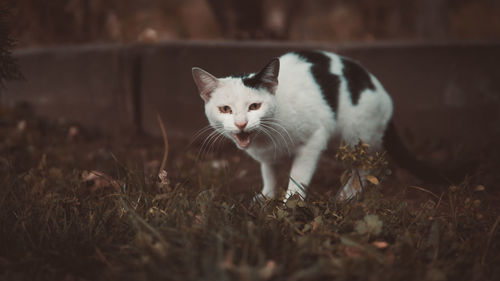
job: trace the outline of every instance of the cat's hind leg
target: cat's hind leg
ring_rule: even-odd
[[[350,200],[355,198],[361,194],[366,183],[366,176],[370,173],[362,169],[351,169],[351,175],[345,185],[340,188],[336,195],[336,199],[340,201],[345,201]]]
[[[372,171],[358,167],[354,167],[350,171],[351,175],[347,182],[337,191],[336,200],[343,201],[354,199],[362,193],[367,184],[366,176]],[[368,145],[368,153],[374,153],[381,150],[382,139],[384,130],[379,128],[384,126],[382,125],[377,127],[368,128],[361,132],[353,130],[347,134],[344,135],[344,140],[349,146],[353,147],[361,141]]]

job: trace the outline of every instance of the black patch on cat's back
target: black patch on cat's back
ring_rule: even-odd
[[[347,86],[350,93],[353,105],[356,105],[358,102],[361,94],[364,90],[368,89],[375,90],[375,87],[368,72],[359,64],[349,59],[345,58],[341,58],[343,65],[343,74],[347,82]]]
[[[312,64],[311,67],[311,72],[316,82],[319,86],[323,96],[333,111],[337,113],[338,105],[338,101],[340,80],[338,76],[330,72],[330,68],[331,60],[328,56],[321,52],[315,51],[299,51],[293,53],[297,54],[301,58]]]

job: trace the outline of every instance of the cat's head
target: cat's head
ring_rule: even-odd
[[[267,118],[273,118],[276,107],[275,93],[278,85],[279,61],[277,58],[270,61],[260,72],[244,77],[237,77],[217,78],[209,73],[199,68],[193,68],[192,72],[195,83],[197,86],[201,97],[205,103],[205,113],[212,127],[234,141],[240,149],[244,149],[248,148],[253,138],[258,131],[262,129],[261,124]]]

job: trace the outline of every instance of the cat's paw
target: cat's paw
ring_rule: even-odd
[[[256,195],[255,195],[252,200],[255,203],[263,204],[264,203],[268,200],[274,198],[271,196],[267,196],[261,193],[260,193]]]
[[[294,197],[298,197],[303,200],[305,199],[305,194],[299,191],[295,191],[288,189],[285,195],[284,202],[286,202],[290,199]]]

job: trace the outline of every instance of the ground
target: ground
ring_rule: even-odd
[[[169,138],[169,152],[166,171],[161,180],[157,176],[164,151],[163,138],[130,134],[112,136],[90,130],[66,120],[47,120],[38,117],[27,107],[0,109],[0,242],[0,279],[5,280],[323,280],[327,279],[356,280],[494,280],[500,279],[499,198],[494,152],[462,182],[435,186],[421,183],[407,172],[390,165],[391,172],[377,185],[371,184],[361,200],[338,204],[334,198],[344,167],[335,161],[335,151],[327,152],[321,161],[307,200],[293,198],[286,203],[276,200],[253,202],[251,198],[261,185],[258,164],[230,145],[199,154],[200,142],[191,143],[191,136]],[[433,157],[444,152],[414,144],[421,157]],[[287,178],[284,174],[282,180],[284,186]]]

